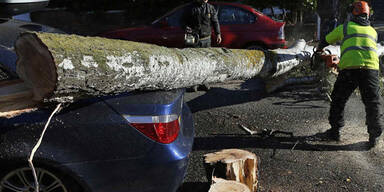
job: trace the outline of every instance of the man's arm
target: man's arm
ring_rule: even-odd
[[[339,25],[338,27],[333,30],[333,31],[326,35],[326,37],[322,38],[321,39],[319,44],[317,48],[317,51],[321,51],[322,50],[327,46],[331,44],[333,44],[337,42],[342,40],[343,38],[343,25]]]
[[[218,20],[218,13],[214,7],[215,6],[211,6],[212,11],[211,9],[212,16],[211,17],[211,22],[212,22],[215,33],[217,35],[221,34],[219,21]]]
[[[212,11],[211,21],[213,25],[214,30],[217,37],[216,41],[218,45],[219,44],[220,44],[222,40],[221,36],[220,25],[218,19],[218,13],[214,7],[215,6],[212,6],[212,10],[211,13]]]
[[[339,25],[339,26],[327,35],[326,36],[325,41],[326,39],[326,42],[330,44],[334,44],[339,41],[342,41],[344,35],[343,34],[343,25]]]

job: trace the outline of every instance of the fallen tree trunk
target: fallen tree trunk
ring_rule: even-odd
[[[80,98],[88,96],[98,96],[114,94],[136,90],[166,90],[193,86],[193,85],[214,83],[237,79],[243,80],[259,76],[267,79],[276,77],[289,71],[294,67],[309,61],[313,53],[313,47],[307,45],[304,40],[299,40],[292,48],[262,51],[256,50],[239,50],[222,48],[178,49],[167,48],[148,44],[94,37],[45,33],[23,33],[16,42],[15,49],[18,57],[17,64],[17,74],[31,93],[30,100],[24,106],[22,100],[12,100],[12,103],[20,103],[9,108],[0,106],[0,113],[12,110],[17,112],[34,106],[42,102],[72,102]],[[339,46],[328,46],[333,54],[339,54]],[[379,43],[379,55],[383,55],[384,49]]]
[[[305,52],[306,41],[299,41],[292,49],[280,49],[271,51],[247,50],[239,50],[220,48],[186,49],[173,49],[147,44],[93,37],[44,33],[25,33],[17,40],[15,48],[19,58],[17,62],[17,73],[32,90],[35,100],[40,101],[44,99],[51,101],[69,102],[85,95],[97,96],[125,92],[138,89],[145,90],[167,90],[201,84],[220,82],[236,79],[248,79],[256,76],[271,77],[281,75],[310,57],[310,53]]]

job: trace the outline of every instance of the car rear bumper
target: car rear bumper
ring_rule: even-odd
[[[153,162],[149,163],[148,159],[138,160],[127,160],[104,162],[95,162],[83,164],[79,164],[65,165],[70,169],[82,180],[79,182],[87,191],[94,192],[104,192],[108,191],[119,192],[156,192],[160,191],[175,192],[182,182],[186,172],[188,161],[188,157],[185,158],[168,162],[155,163]]]
[[[128,159],[104,161],[84,162],[64,164],[65,169],[72,171],[72,175],[87,191],[98,192],[112,191],[115,192],[157,192],[162,191],[171,192],[175,192],[182,182],[185,177],[190,153],[192,150],[194,134],[194,130],[191,111],[185,103],[183,108],[182,123],[183,128],[175,142],[168,144],[161,144],[157,143],[153,145],[152,149],[144,156],[136,158]],[[124,150],[123,146],[120,150]]]

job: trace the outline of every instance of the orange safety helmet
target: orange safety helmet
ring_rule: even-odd
[[[364,14],[367,14],[367,16],[370,16],[370,9],[368,3],[365,1],[357,1],[352,4],[352,14],[356,16]]]

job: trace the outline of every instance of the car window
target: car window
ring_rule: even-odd
[[[256,17],[254,14],[250,12],[240,8],[228,6],[223,6],[220,8],[219,15],[219,20],[220,24],[224,25],[227,24],[250,24],[255,22],[257,18]]]
[[[184,22],[182,18],[183,18],[184,13],[186,10],[188,6],[177,10],[167,17],[167,21],[169,26],[174,27],[179,27],[184,25]]]

